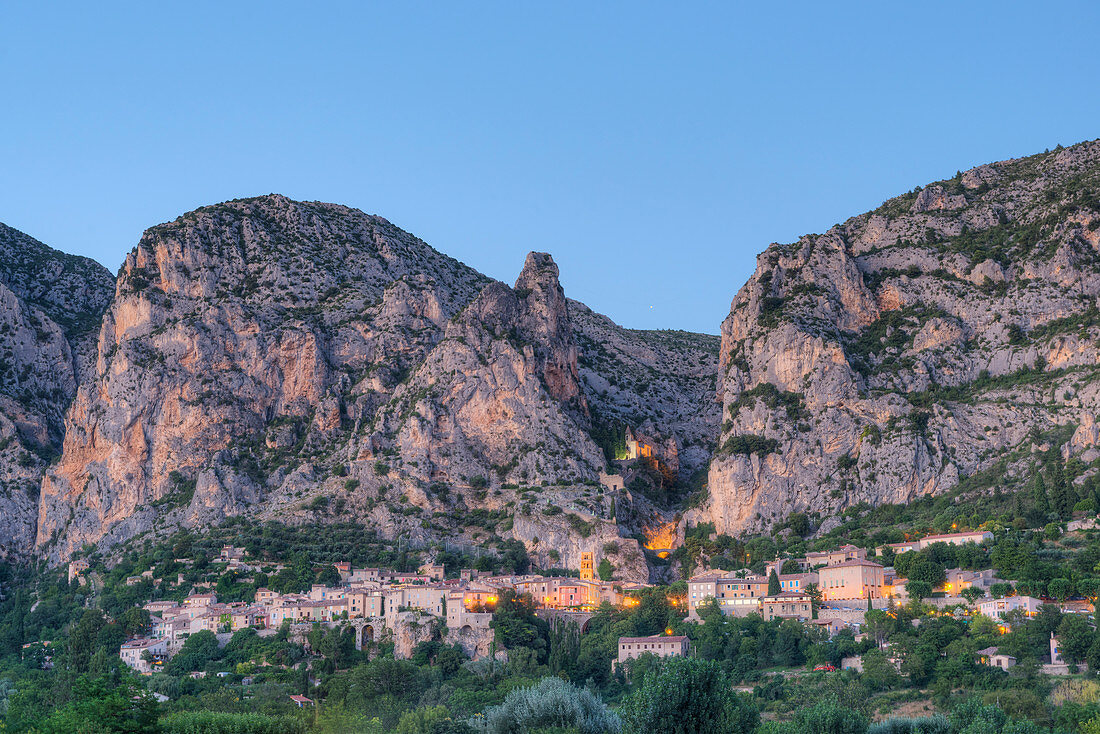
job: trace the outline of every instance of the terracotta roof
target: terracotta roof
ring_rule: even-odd
[[[986,533],[990,533],[990,531],[982,531],[974,531],[955,533],[943,534],[939,534],[924,536],[921,541],[966,537],[978,535],[984,536]]]
[[[680,642],[688,640],[687,636],[668,636],[656,635],[658,636],[640,637],[619,637],[619,644],[632,643],[646,643],[669,642]]]
[[[859,566],[868,566],[880,568],[880,569],[884,567],[880,564],[871,561],[860,559],[852,559],[847,561],[822,568],[818,572],[819,574],[832,569]]]

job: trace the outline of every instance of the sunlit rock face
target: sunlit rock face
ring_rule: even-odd
[[[489,279],[378,217],[339,205],[298,202],[274,195],[204,207],[146,231],[115,279],[89,261],[68,259],[11,230],[0,229],[0,243],[10,255],[0,271],[0,477],[4,482],[0,554],[38,552],[54,563],[89,543],[102,547],[180,527],[202,528],[234,515],[293,523],[356,521],[416,547],[494,548],[503,553],[520,541],[535,564],[578,568],[582,552],[608,559],[620,579],[647,574],[640,537],[656,552],[682,542],[685,523],[712,522],[723,533],[756,530],[801,511],[826,528],[839,511],[862,503],[905,502],[992,470],[1006,487],[1025,475],[1034,449],[1090,462],[1097,456],[1100,260],[1100,144],[1088,143],[1036,157],[985,165],[907,194],[827,231],[765,250],[716,335],[624,329],[566,296],[550,254],[529,253],[513,286]]]
[[[441,338],[446,323],[488,280],[379,218],[337,205],[297,203],[276,195],[206,207],[147,231],[125,262],[100,333],[93,379],[79,390],[67,417],[63,456],[43,482],[37,542],[52,555],[65,556],[85,543],[124,539],[153,528],[158,518],[196,526],[310,489],[321,472],[353,455],[377,408]]]
[[[881,208],[789,245],[773,245],[758,257],[756,272],[737,294],[722,328],[718,390],[723,415],[718,448],[709,472],[709,500],[689,520],[712,521],[725,533],[758,529],[797,511],[828,525],[838,511],[860,503],[901,502],[956,486],[962,479],[1006,461],[1003,478],[1007,483],[1027,473],[1032,449],[1074,436],[1063,450],[1068,455],[1092,450],[1091,427],[1099,406],[1097,296],[1100,291],[1100,144],[1093,142],[1033,157],[983,166],[887,202]]]
[[[529,253],[513,288],[485,277],[380,218],[338,205],[297,202],[275,195],[205,207],[147,231],[124,263],[100,329],[85,383],[77,386],[63,425],[63,452],[42,480],[37,529],[37,548],[51,561],[64,559],[88,543],[105,547],[147,533],[162,533],[179,526],[201,528],[236,514],[294,522],[358,521],[419,547],[444,540],[459,547],[519,539],[539,564],[579,566],[581,552],[605,551],[620,577],[645,578],[646,566],[632,528],[613,519],[614,494],[597,483],[609,463],[592,436],[594,421],[623,415],[658,428],[663,440],[682,443],[693,467],[705,464],[717,414],[712,398],[717,359],[717,337],[627,331],[565,297],[553,259],[546,253]],[[632,375],[643,373],[654,387],[635,384]],[[590,351],[598,339],[603,351],[597,360]]]

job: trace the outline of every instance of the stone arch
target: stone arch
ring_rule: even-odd
[[[469,634],[473,632],[472,626],[468,624],[464,624],[460,629],[460,633],[465,634]]]

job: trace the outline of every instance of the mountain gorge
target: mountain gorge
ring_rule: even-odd
[[[178,527],[205,528],[234,515],[293,523],[358,521],[415,544],[502,548],[518,541],[541,567],[577,567],[584,550],[609,558],[617,578],[646,578],[646,536],[655,525],[671,528],[672,542],[691,524],[713,523],[717,532],[756,532],[802,512],[820,529],[829,529],[839,511],[964,488],[974,495],[1019,485],[1039,453],[1057,451],[1079,482],[1097,469],[1100,401],[1100,143],[1090,142],[1028,158],[985,165],[913,191],[816,235],[766,249],[716,335],[625,329],[565,296],[551,255],[530,252],[512,287],[486,277],[385,221],[348,207],[267,196],[204,207],[146,231],[115,277],[91,261],[60,254],[14,230],[0,226],[0,367],[0,469],[4,490],[0,546],[10,558],[62,561],[90,544],[104,547]]]

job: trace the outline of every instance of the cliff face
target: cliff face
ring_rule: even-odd
[[[460,548],[518,538],[541,563],[578,566],[581,552],[612,544],[615,567],[644,575],[645,565],[636,541],[611,518],[614,496],[596,483],[608,462],[593,439],[588,392],[578,364],[577,331],[570,314],[581,306],[567,302],[550,255],[530,253],[514,288],[490,280],[379,218],[337,205],[295,202],[275,195],[206,207],[147,231],[121,268],[112,305],[103,319],[92,376],[78,390],[66,417],[62,457],[43,479],[36,542],[48,559],[62,560],[88,542],[102,546],[181,525],[196,528],[239,513],[292,522],[355,518],[420,546],[442,541]],[[577,537],[579,542],[551,547],[523,530],[536,520],[553,537]],[[674,364],[665,344],[641,357],[654,363]],[[604,319],[600,329],[628,334]],[[685,406],[679,405],[681,423],[690,424]]]
[[[44,478],[37,542],[64,556],[87,542],[124,539],[153,528],[157,518],[198,526],[255,505],[316,458],[331,464],[349,437],[441,337],[446,322],[484,285],[484,278],[382,220],[340,206],[298,203],[272,196],[204,208],[147,231],[123,264],[113,302],[100,331],[94,379],[79,390],[68,415],[62,459]]]
[[[579,352],[579,372],[585,397],[596,421],[615,421],[630,428],[632,432],[649,437],[654,445],[664,448],[663,455],[676,458],[678,473],[683,480],[707,465],[712,452],[720,420],[720,407],[713,397],[719,358],[719,337],[680,331],[631,330],[622,328],[579,303],[569,302]]]
[[[1052,432],[1076,432],[1065,453],[1096,457],[1093,419],[1100,407],[1097,297],[1100,292],[1100,143],[1092,142],[1028,158],[982,166],[889,201],[876,210],[789,245],[773,245],[759,256],[756,272],[736,296],[722,330],[718,393],[723,415],[718,448],[709,473],[709,501],[692,519],[713,521],[726,533],[758,528],[794,512],[808,512],[826,525],[837,511],[859,503],[901,502],[956,486],[963,479],[997,465],[1005,478],[1023,473],[1033,448],[1048,448]]]
[[[39,483],[45,466],[61,449],[64,411],[87,373],[87,366],[94,351],[94,331],[111,297],[113,279],[107,270],[90,260],[57,252],[23,233],[0,224],[0,559],[26,558],[33,545]]]
[[[339,205],[295,202],[275,195],[208,206],[146,231],[113,285],[104,270],[0,227],[6,262],[0,266],[0,471],[6,492],[0,536],[5,553],[26,551],[33,533],[42,555],[57,562],[89,542],[101,546],[180,526],[201,527],[237,514],[289,522],[360,521],[417,546],[510,548],[519,540],[539,565],[577,567],[584,551],[607,557],[620,578],[646,575],[638,533],[656,550],[676,543],[686,518],[731,533],[759,529],[801,511],[826,528],[838,511],[863,503],[904,502],[985,476],[984,488],[1025,477],[1035,452],[1056,449],[1090,473],[1100,454],[1100,192],[1100,142],[983,166],[908,193],[820,234],[766,249],[716,337],[679,332],[626,330],[566,297],[550,255],[530,253],[513,287],[489,279],[379,218]],[[31,488],[43,472],[36,533]]]

